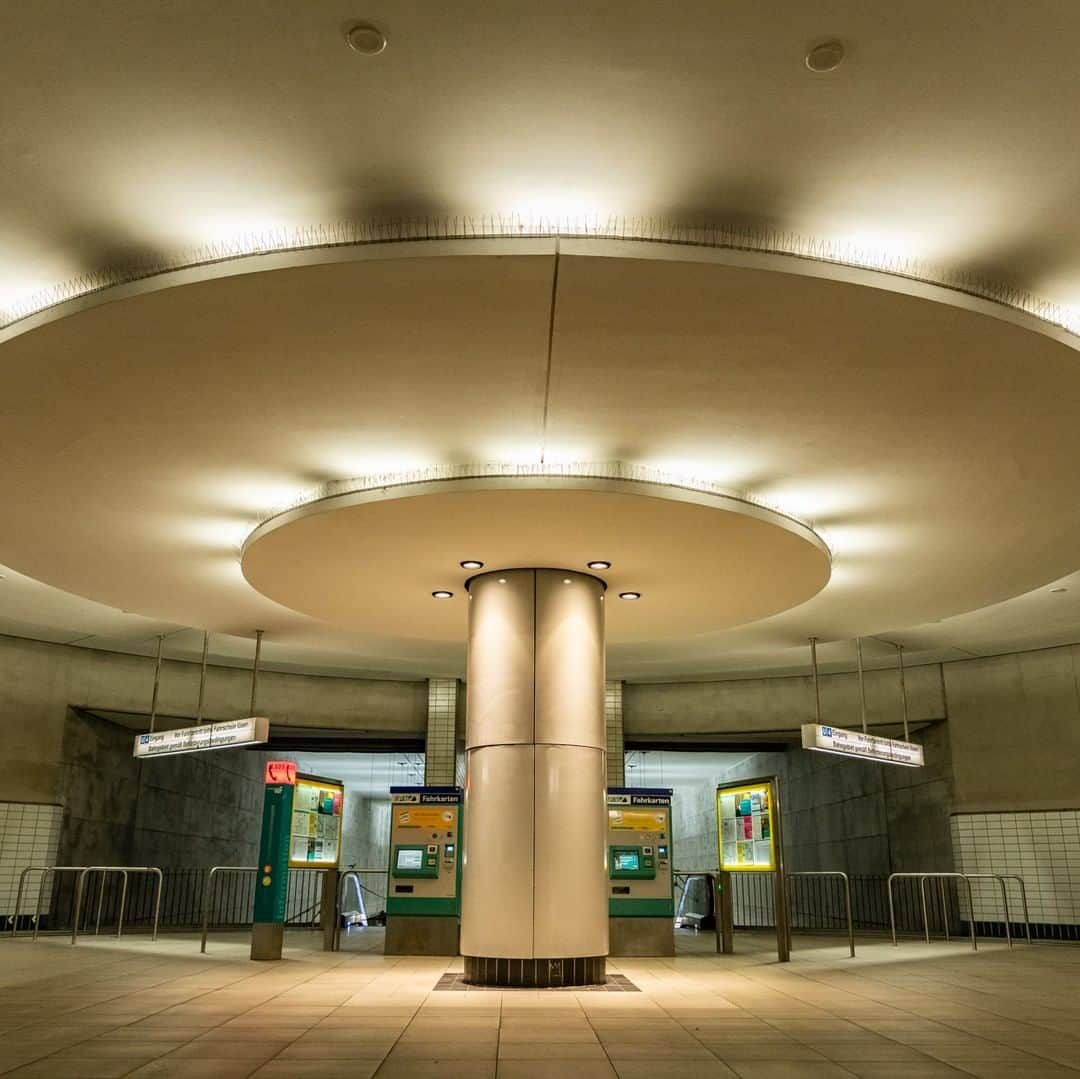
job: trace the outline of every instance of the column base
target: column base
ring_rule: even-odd
[[[250,956],[251,960],[280,960],[282,956],[284,933],[284,923],[263,923],[255,922],[252,926]]]
[[[464,956],[464,981],[469,984],[506,987],[551,988],[603,984],[606,978],[606,956],[526,959]]]

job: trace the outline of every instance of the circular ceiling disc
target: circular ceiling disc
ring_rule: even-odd
[[[600,550],[613,566],[599,574],[608,584],[607,634],[612,643],[681,639],[755,621],[803,603],[819,592],[830,578],[828,547],[811,529],[778,512],[738,499],[642,482],[594,478],[499,478],[437,481],[325,498],[273,518],[255,530],[243,548],[242,570],[249,583],[270,599],[322,621],[361,631],[434,640],[458,640],[465,634],[468,571],[459,566],[462,554],[480,552],[487,572],[501,568],[544,567],[585,571],[587,559]],[[619,591],[641,592],[641,603],[619,603]],[[432,593],[443,589],[455,593],[450,601],[433,601]]]

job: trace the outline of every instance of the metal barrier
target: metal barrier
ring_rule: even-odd
[[[967,889],[970,912],[969,925],[972,950],[976,952],[977,948],[974,914],[973,894],[970,880],[963,873],[947,872],[924,873],[905,872],[889,874],[887,882],[891,934],[893,945],[898,946],[895,919],[895,913],[893,889],[893,881],[903,878],[918,879],[925,935],[928,944],[930,940],[925,893],[925,880],[938,879],[944,888],[944,881],[950,879],[963,880]]]
[[[155,874],[157,879],[152,936],[153,941],[157,939],[163,876],[161,869],[156,867],[110,866],[30,866],[23,869],[20,875],[12,921],[11,937],[17,936],[19,914],[28,874],[36,872],[42,873],[33,918],[33,941],[38,940],[45,884],[50,874],[67,873],[77,873],[75,910],[72,925],[71,944],[76,944],[86,880],[90,874],[100,874],[102,885],[99,891],[95,927],[95,936],[100,934],[104,900],[104,878],[110,874],[120,874],[122,881],[122,886],[117,920],[116,937],[122,936],[128,889],[128,876],[132,873]]]
[[[967,889],[970,937],[973,951],[977,949],[975,907],[971,880],[997,880],[1000,891],[1004,924],[1004,934],[1010,948],[1013,947],[1012,931],[1006,880],[1016,880],[1019,885],[1024,913],[1025,934],[1028,944],[1032,941],[1030,921],[1025,884],[1022,877],[1013,874],[936,872],[930,873],[909,873],[892,873],[888,879],[888,889],[891,933],[894,946],[898,943],[896,929],[892,886],[895,878],[918,878],[921,910],[925,942],[931,943],[926,887],[927,881],[934,879],[938,880],[943,932],[946,941],[950,941],[948,906],[946,896],[946,881],[950,879],[963,880]]]
[[[235,872],[254,873],[258,872],[258,867],[244,866],[223,866],[214,866],[208,869],[203,889],[203,901],[202,924],[200,953],[206,954],[213,883],[217,874],[227,872]]]
[[[362,917],[362,922],[365,927],[369,924],[363,892],[368,890],[361,880],[361,874],[383,874],[384,870],[364,869],[351,869],[340,874],[338,891],[334,913],[334,924],[332,936],[331,951],[340,951],[344,898],[346,882],[351,879],[354,883]]]
[[[128,873],[156,874],[157,884],[155,891],[154,916],[151,939],[156,941],[158,933],[163,876],[162,869],[155,867],[104,866],[82,867],[77,882],[71,940],[72,946],[77,943],[78,931],[86,880],[90,873],[101,874],[102,884],[98,898],[98,908],[95,935],[100,932],[100,924],[104,894],[104,877],[112,873],[121,873],[123,882],[119,912],[117,936],[121,935],[127,892]]]
[[[801,877],[829,877],[842,879],[844,888],[845,909],[850,957],[855,957],[855,942],[850,880],[847,873],[840,871],[807,871],[793,872],[789,871],[786,875],[790,878]]]
[[[37,902],[33,919],[33,939],[37,940],[45,882],[49,873],[80,872],[86,867],[80,866],[27,866],[20,874],[12,922],[11,936],[16,938],[19,917],[26,878],[31,872],[41,872],[42,876],[39,885]]]

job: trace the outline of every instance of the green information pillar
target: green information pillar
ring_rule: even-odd
[[[292,762],[269,761],[266,766],[264,800],[260,842],[259,862],[256,879],[250,959],[255,960],[281,959],[287,902],[290,832],[297,766]]]

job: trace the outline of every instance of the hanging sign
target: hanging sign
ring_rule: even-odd
[[[269,738],[269,719],[265,717],[251,717],[242,719],[135,735],[133,756],[139,758],[163,756],[204,751],[265,743]]]
[[[876,736],[826,725],[804,724],[802,728],[802,745],[805,749],[899,765],[907,767],[922,767],[924,763],[923,747],[918,744]]]

